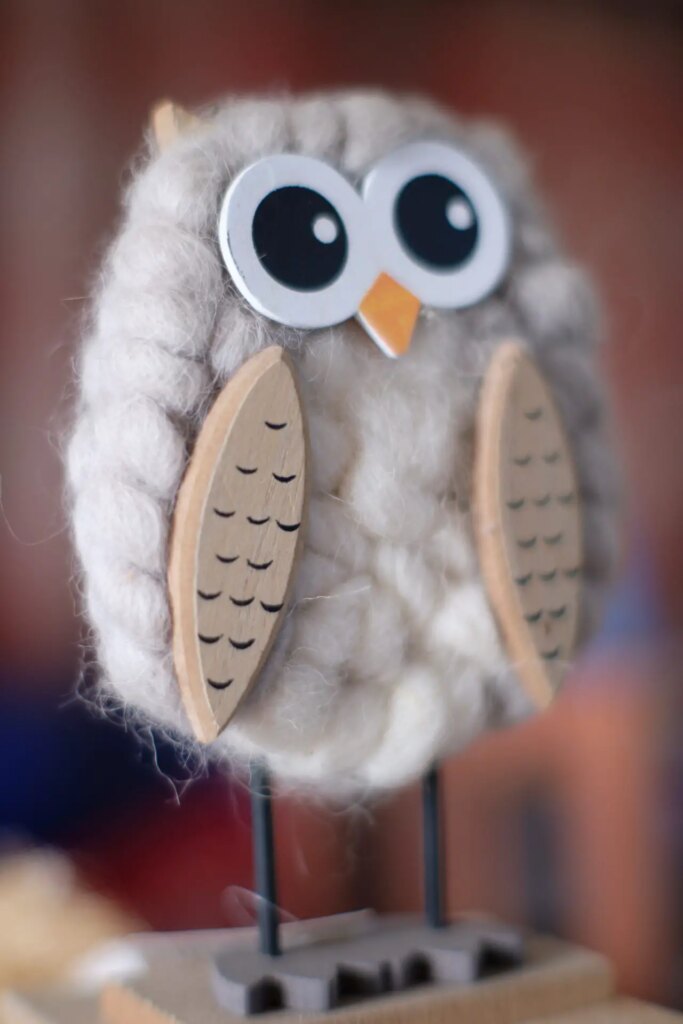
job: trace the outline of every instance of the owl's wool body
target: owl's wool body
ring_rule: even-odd
[[[437,757],[463,746],[486,727],[514,719],[529,710],[498,637],[473,548],[470,497],[474,417],[481,379],[493,348],[507,337],[526,341],[553,387],[573,444],[585,509],[584,630],[589,630],[616,556],[615,482],[604,434],[603,402],[595,369],[596,316],[590,291],[582,274],[562,257],[512,143],[496,128],[461,124],[425,101],[357,93],[308,98],[227,102],[200,127],[142,165],[129,188],[123,225],[106,259],[79,367],[81,397],[67,459],[75,539],[83,571],[84,598],[103,672],[103,693],[109,704],[162,723],[181,737],[188,732],[172,664],[166,575],[168,538],[173,506],[192,443],[216,392],[253,353],[275,342],[288,348],[296,369],[309,426],[312,464],[308,524],[290,612],[260,681],[209,753],[242,764],[264,754],[280,778],[342,796],[400,785],[417,776]],[[504,282],[491,297],[466,311],[423,310],[409,354],[396,362],[382,356],[355,321],[307,333],[283,327],[258,316],[239,296],[221,265],[216,238],[217,208],[234,173],[261,156],[284,151],[312,154],[332,163],[355,184],[377,158],[404,142],[421,137],[452,139],[483,164],[507,202],[513,222],[513,261]]]

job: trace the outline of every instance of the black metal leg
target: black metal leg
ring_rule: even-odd
[[[423,843],[423,877],[425,914],[428,925],[433,928],[439,928],[445,925],[443,910],[443,892],[441,823],[440,804],[440,785],[439,768],[435,764],[424,777],[422,783]]]
[[[260,763],[253,767],[251,785],[252,829],[253,854],[255,883],[258,899],[258,913],[259,945],[262,953],[271,956],[278,956],[280,952],[276,880],[270,781],[267,769]]]

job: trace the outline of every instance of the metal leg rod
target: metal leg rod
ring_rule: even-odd
[[[433,928],[439,928],[445,925],[443,913],[442,856],[440,801],[440,779],[438,766],[433,766],[423,778],[422,785],[423,837],[423,875],[425,915],[428,925]]]
[[[253,853],[255,882],[258,898],[258,915],[259,945],[262,953],[271,956],[278,956],[280,951],[274,845],[270,782],[268,773],[264,765],[258,764],[252,770],[251,792]]]

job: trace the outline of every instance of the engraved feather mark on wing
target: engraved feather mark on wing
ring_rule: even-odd
[[[199,589],[197,591],[198,596],[204,600],[211,601],[216,599],[222,595],[222,591],[212,592],[205,592]]]
[[[520,577],[516,577],[515,582],[520,586],[525,586],[531,581],[533,574],[530,572]]]
[[[280,611],[283,607],[284,603],[275,604],[271,604],[261,601],[260,603],[262,608],[267,612],[272,613],[276,613]]]
[[[556,546],[561,542],[564,535],[564,531],[560,531],[554,535],[544,536],[543,539],[545,544],[549,546]]]
[[[249,567],[253,569],[258,571],[262,571],[267,569],[271,566],[273,561],[272,559],[264,563],[256,563],[249,559],[247,559],[247,563]]]
[[[222,690],[226,689],[233,683],[234,679],[232,678],[222,682],[219,682],[207,677],[207,683],[213,688],[217,690]]]
[[[232,564],[238,560],[239,556],[224,556],[217,554],[216,555],[217,560],[224,564]]]
[[[235,515],[235,511],[225,511],[215,507],[213,509],[214,513],[220,517],[225,518],[230,518]]]
[[[249,468],[251,467],[243,467],[237,464],[236,468],[239,472],[245,475],[251,475],[257,472],[257,467]]]
[[[557,500],[563,505],[569,505],[573,503],[575,499],[575,495],[573,491],[565,494],[561,494],[557,496]]]
[[[534,504],[538,507],[544,507],[548,505],[551,499],[550,493],[547,493],[542,496],[538,498],[534,499]]]
[[[277,525],[283,532],[287,532],[289,533],[297,531],[301,527],[301,522],[290,524],[286,524],[277,519]]]
[[[223,634],[215,636],[209,636],[201,634],[198,634],[198,638],[202,643],[211,645],[217,643],[222,638]]]
[[[518,457],[514,457],[513,462],[518,466],[522,467],[526,466],[530,464],[532,460],[531,453],[523,456]]]
[[[247,516],[247,519],[250,524],[258,526],[264,525],[270,521],[270,515],[262,518],[256,518],[251,516]]]
[[[581,566],[576,567],[564,570],[564,574],[566,578],[571,579],[578,577],[581,572]]]
[[[528,538],[522,539],[517,540],[517,544],[521,549],[526,550],[532,549],[536,544],[538,539],[537,534],[533,536]]]
[[[230,600],[233,605],[240,608],[249,606],[254,602],[254,597],[244,599],[240,599],[234,598],[231,594]]]
[[[522,508],[525,504],[525,498],[514,500],[508,500],[506,503],[508,508],[512,510],[518,510]]]
[[[287,422],[277,423],[272,422],[268,421],[265,421],[265,425],[270,429],[274,431],[278,431],[283,429],[287,426]]]
[[[525,614],[525,618],[528,623],[534,624],[541,620],[542,612],[543,611],[539,610],[532,613]]]
[[[561,650],[559,645],[551,650],[541,652],[544,659],[548,661],[555,660],[559,657]]]
[[[273,472],[272,475],[275,480],[279,482],[284,484],[292,482],[296,478],[296,474],[286,475],[280,475]]]
[[[539,578],[544,582],[552,582],[556,578],[558,570],[554,569],[544,573],[543,572],[539,573]]]
[[[528,420],[533,421],[540,419],[543,413],[542,407],[538,407],[536,408],[525,412],[525,416]]]
[[[561,457],[561,453],[558,449],[545,454],[543,456],[544,461],[548,464],[553,464],[557,462]]]
[[[550,617],[557,620],[563,618],[566,614],[567,610],[567,606],[566,604],[554,609],[548,609],[548,613]]]
[[[232,647],[236,650],[242,651],[250,648],[254,643],[256,639],[252,638],[246,641],[237,641],[230,637],[229,638],[229,642]]]

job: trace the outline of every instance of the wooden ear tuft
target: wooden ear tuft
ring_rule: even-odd
[[[201,124],[201,119],[169,100],[162,100],[153,107],[150,117],[150,123],[154,137],[160,152],[164,151],[178,136]]]

